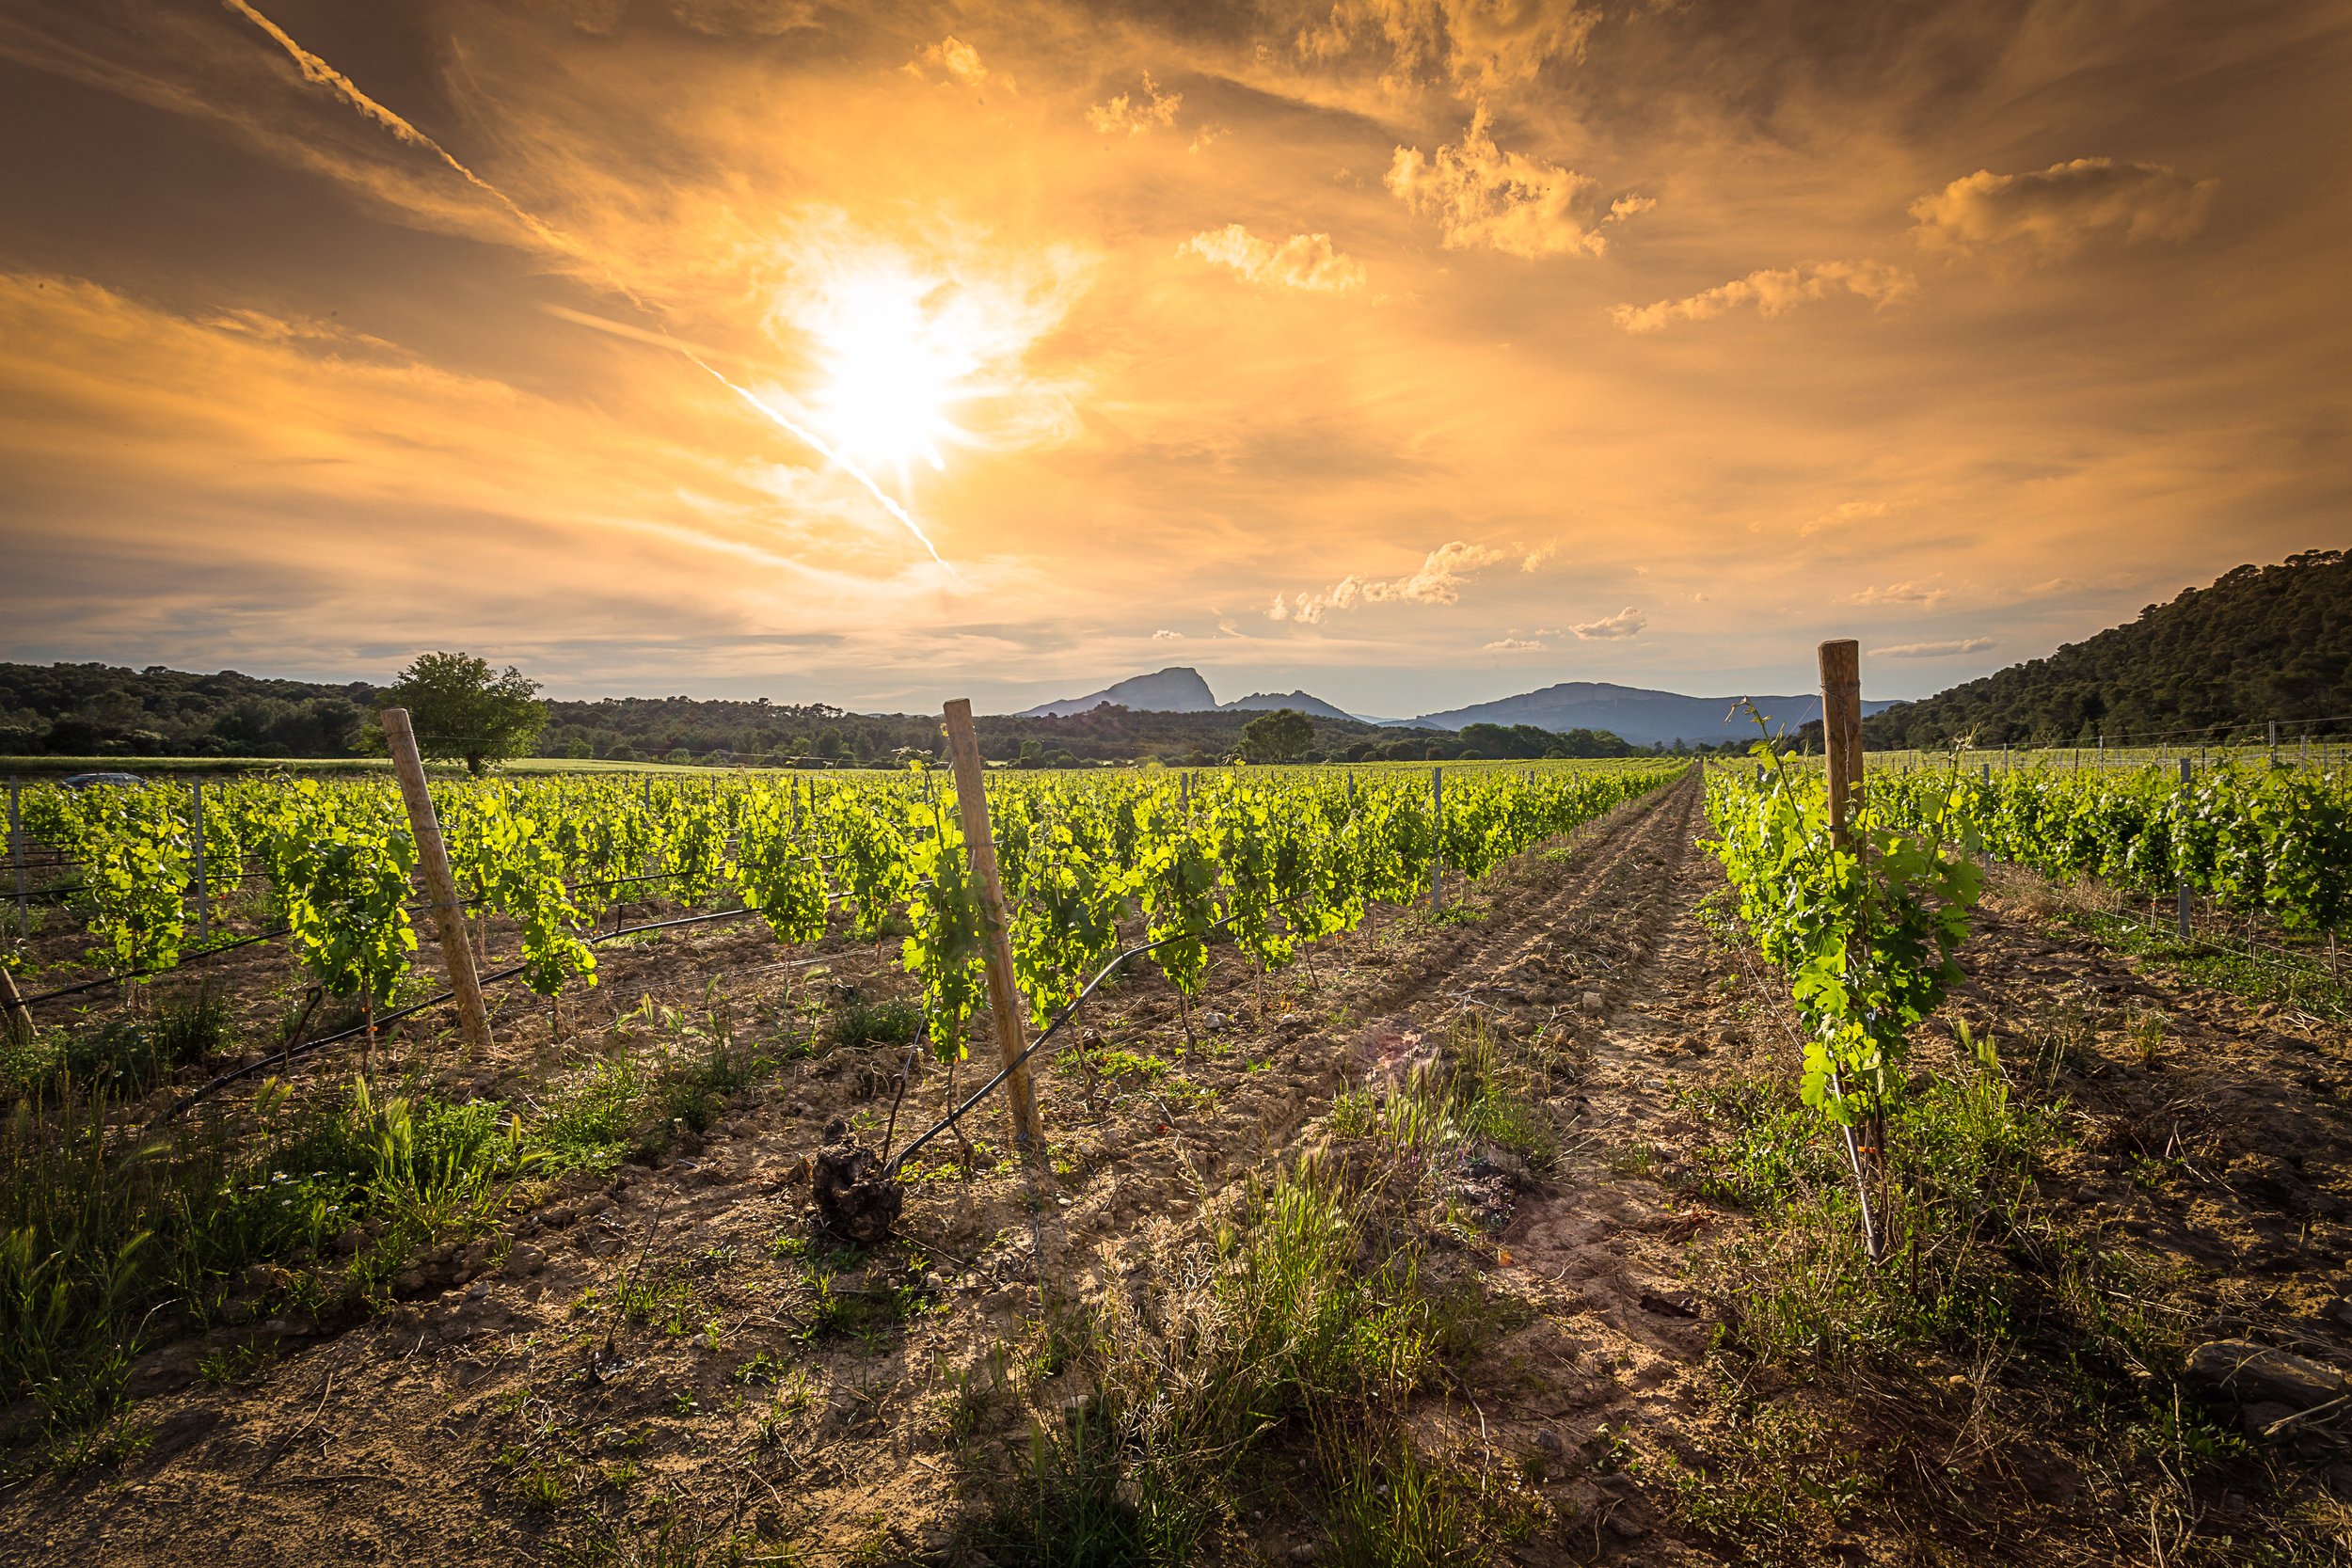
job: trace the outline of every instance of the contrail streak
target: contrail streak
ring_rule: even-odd
[[[749,390],[731,380],[697,356],[682,348],[677,351],[734,392],[756,411],[813,449],[859,482],[883,508],[906,527],[937,563],[953,575],[957,575],[908,512],[863,470],[813,432],[792,420]]]
[[[245,0],[222,0],[226,8],[246,19],[271,38],[294,59],[305,79],[325,86],[342,98],[363,117],[373,121],[403,141],[430,152],[470,184],[490,198],[544,243],[577,257],[584,253],[580,243],[532,214],[453,156],[435,139],[364,91],[348,77],[301,45],[285,31]]]
[[[391,133],[397,139],[430,152],[464,180],[493,199],[546,245],[596,264],[611,277],[611,270],[588,256],[582,245],[532,214],[403,117],[373,98],[347,76],[310,51],[246,0],[223,0],[225,7],[258,26],[289,55],[306,79],[330,88],[364,117]],[[566,319],[671,347],[732,390],[755,409],[854,479],[920,543],[932,559],[952,576],[958,576],[909,513],[861,468],[814,433],[792,420],[711,366],[692,349],[676,341],[576,312],[549,308]],[[645,309],[645,302],[615,276],[612,280],[631,301]]]

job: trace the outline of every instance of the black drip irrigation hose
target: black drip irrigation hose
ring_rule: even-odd
[[[174,973],[197,959],[248,945],[279,939],[291,934],[291,927],[280,927],[271,931],[250,935],[199,948],[188,954],[179,962],[160,967],[111,974],[89,980],[21,998],[13,1006],[24,1007],[116,984]]]
[[[360,1036],[455,1000],[453,990],[439,994],[328,1036],[298,1043],[269,1053],[258,1061],[222,1074],[189,1093],[150,1122],[151,1128],[171,1120],[214,1092],[262,1070]],[[620,937],[739,918],[757,911],[748,907],[630,927],[583,939],[589,944],[599,944]],[[479,985],[496,984],[521,974],[528,965],[516,964],[480,977]]]

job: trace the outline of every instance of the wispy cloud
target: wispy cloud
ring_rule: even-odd
[[[1361,263],[1337,250],[1328,233],[1298,234],[1278,244],[1250,233],[1245,226],[1238,223],[1195,234],[1178,247],[1178,256],[1193,254],[1215,265],[1225,267],[1245,280],[1256,284],[1317,292],[1343,292],[1363,285],[1367,275]]]
[[[1490,248],[1532,261],[1558,255],[1599,256],[1608,246],[1604,229],[1655,205],[1643,198],[1621,198],[1599,219],[1588,222],[1582,211],[1600,182],[1592,177],[1515,151],[1501,151],[1491,134],[1489,117],[1482,103],[1458,144],[1442,145],[1427,156],[1417,148],[1395,148],[1385,186],[1414,214],[1438,219],[1443,246],[1449,249]]]
[[[946,82],[976,89],[992,86],[1009,93],[1018,91],[1012,77],[999,71],[993,71],[985,65],[977,48],[950,34],[938,42],[926,46],[902,69],[921,80]]]
[[[1541,640],[1505,637],[1482,644],[1482,651],[1492,652],[1528,652],[1543,650],[1546,645]]]
[[[1934,658],[1985,652],[1996,646],[1995,641],[1988,637],[1972,637],[1963,639],[1898,644],[1868,650],[1871,657],[1904,658]]]
[[[1089,106],[1086,114],[1088,123],[1100,134],[1135,136],[1173,125],[1184,100],[1181,91],[1163,94],[1148,71],[1142,76],[1142,93],[1136,96],[1122,92],[1103,103]]]
[[[1895,605],[1923,607],[1934,605],[1948,596],[1947,590],[1906,580],[1882,586],[1867,587],[1846,596],[1844,602],[1862,606],[1881,606]]]
[[[1885,516],[1892,509],[1890,503],[1881,500],[1849,500],[1838,504],[1803,523],[1798,530],[1800,536],[1810,537],[1826,530],[1867,519]]]
[[[1659,301],[1644,308],[1621,303],[1611,309],[1612,322],[1630,334],[1655,332],[1676,322],[1705,322],[1751,304],[1764,317],[1782,315],[1804,304],[1843,293],[1857,296],[1881,309],[1907,298],[1915,291],[1915,279],[1907,272],[1876,261],[1832,261],[1782,269],[1764,269],[1680,299]]]
[[[1152,635],[1153,641],[1169,641],[1182,640],[1184,634],[1178,631],[1165,628],[1154,630]]]
[[[1325,592],[1297,594],[1294,600],[1278,594],[1266,613],[1270,619],[1313,624],[1323,621],[1329,612],[1367,604],[1406,603],[1450,605],[1458,601],[1461,587],[1479,571],[1507,559],[1503,551],[1454,540],[1429,553],[1420,569],[1406,577],[1380,579],[1350,575]]]
[[[1614,641],[1630,639],[1638,635],[1648,624],[1648,616],[1629,605],[1613,615],[1592,622],[1573,625],[1570,629],[1578,639],[1588,641]]]

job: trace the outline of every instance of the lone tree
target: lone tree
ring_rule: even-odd
[[[1306,751],[1314,739],[1312,721],[1298,710],[1285,708],[1270,711],[1249,721],[1242,729],[1241,738],[1245,756],[1251,761],[1281,763]]]
[[[529,753],[548,719],[548,708],[533,698],[540,686],[512,666],[498,674],[485,659],[462,653],[435,652],[420,655],[378,698],[377,708],[405,707],[410,714],[421,755],[431,760],[463,760],[470,774],[480,777],[489,766]]]

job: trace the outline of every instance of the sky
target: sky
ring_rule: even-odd
[[[2049,652],[2239,565],[2351,543],[2352,12],[2335,0],[1899,0],[1856,8],[1800,0],[1185,0],[832,6],[809,0],[18,0],[0,12],[1,656],[381,681],[419,650],[456,647],[525,669],[559,696],[692,693],[914,711],[965,694],[988,712],[1190,664],[1224,697],[1303,689],[1357,712],[1406,717],[1578,679],[1721,694],[1807,689],[1819,639],[1858,637],[1870,696],[1913,697]]]

